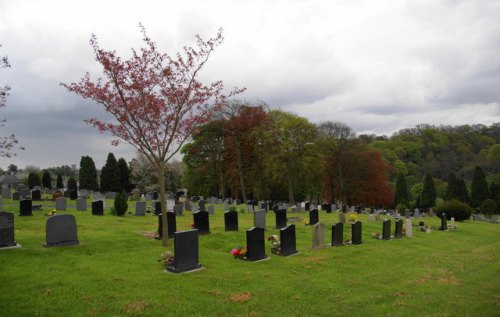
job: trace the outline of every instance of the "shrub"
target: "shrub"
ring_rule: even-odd
[[[116,215],[121,216],[125,214],[128,208],[127,198],[128,198],[126,193],[122,192],[119,192],[116,196],[114,202],[114,207],[116,214]]]
[[[489,216],[493,214],[496,211],[497,207],[496,202],[492,199],[485,199],[480,208],[480,212],[484,214]]]
[[[435,208],[436,216],[440,218],[443,213],[446,213],[448,219],[454,217],[457,221],[469,219],[472,212],[472,208],[467,204],[454,199],[449,201],[444,202],[441,206]]]

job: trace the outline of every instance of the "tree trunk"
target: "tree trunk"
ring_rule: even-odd
[[[159,174],[158,177],[159,181],[160,199],[162,219],[162,246],[169,246],[168,234],[167,211],[167,207],[165,191],[165,179],[164,175],[165,171],[165,161],[157,161]]]
[[[242,197],[245,205],[247,205],[246,189],[245,187],[243,175],[243,169],[241,159],[241,152],[239,146],[239,144],[236,151],[236,152],[238,168],[238,172],[240,183],[241,190],[242,192]]]

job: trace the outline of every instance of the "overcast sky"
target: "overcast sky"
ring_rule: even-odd
[[[14,133],[26,149],[11,159],[0,158],[0,165],[4,170],[10,163],[22,168],[28,165],[43,167],[78,164],[82,155],[91,155],[98,168],[102,167],[109,152],[129,160],[135,156],[134,150],[128,145],[111,146],[109,137],[82,122],[87,118],[106,115],[100,106],[67,92],[59,83],[77,82],[87,71],[96,77],[101,73],[88,42],[92,33],[96,34],[103,49],[115,49],[123,56],[129,56],[130,48],[142,46],[138,23],[142,23],[161,50],[174,54],[184,46],[194,44],[194,35],[199,34],[204,38],[213,37],[221,26],[224,30],[225,43],[215,51],[202,75],[204,81],[223,80],[226,87],[246,87],[247,91],[239,97],[250,101],[261,100],[274,107],[293,112],[315,123],[328,120],[345,122],[358,133],[392,134],[402,128],[409,128],[421,123],[453,125],[500,122],[500,0],[418,0],[244,1],[235,0],[205,1],[108,1],[102,0],[70,1],[0,0],[0,56],[8,55],[12,68],[0,70],[0,85],[10,84],[11,89],[6,108],[0,109],[0,118],[7,118],[7,126],[0,129],[0,136]]]

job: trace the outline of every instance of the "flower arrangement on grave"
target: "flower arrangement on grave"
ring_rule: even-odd
[[[381,239],[381,234],[378,232],[373,232],[372,235],[372,237],[377,239]]]
[[[48,216],[51,216],[56,215],[56,209],[52,209],[48,214]]]
[[[351,212],[351,213],[348,214],[348,221],[352,223],[356,222],[358,219],[358,217],[356,213]]]
[[[271,242],[271,253],[275,254],[279,254],[281,250],[281,244],[278,236],[277,235],[273,235],[267,238],[267,240]]]
[[[191,229],[196,229],[194,224],[190,224],[189,227]]]
[[[303,222],[303,224],[307,226],[308,224],[309,226],[309,220],[308,219],[304,219]]]
[[[237,248],[233,248],[230,252],[236,260],[237,259],[246,259],[247,253],[247,247],[245,246],[246,247]]]
[[[165,253],[160,255],[160,259],[158,259],[158,262],[162,262],[163,266],[166,268],[174,263],[175,259],[175,258],[172,252],[170,251],[166,251]]]

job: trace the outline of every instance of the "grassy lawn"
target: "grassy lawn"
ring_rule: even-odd
[[[222,205],[216,205],[216,214],[210,216],[211,234],[200,236],[200,262],[206,269],[190,274],[166,274],[158,260],[164,249],[160,242],[146,236],[156,230],[157,217],[111,216],[91,216],[89,203],[87,212],[66,211],[76,216],[80,246],[44,248],[46,215],[53,203],[44,202],[45,209],[34,213],[34,217],[18,217],[19,208],[4,205],[17,202],[3,199],[4,210],[15,213],[15,239],[23,248],[0,251],[0,316],[277,316],[500,316],[500,225],[468,221],[459,224],[456,231],[424,233],[413,229],[414,238],[385,241],[372,239],[371,232],[382,232],[382,222],[368,222],[366,216],[359,216],[363,223],[363,245],[311,250],[311,227],[296,222],[298,255],[287,257],[274,256],[268,251],[271,260],[254,263],[233,259],[229,252],[232,248],[245,245],[245,230],[252,226],[252,215],[239,214],[240,232],[225,232]],[[339,220],[337,213],[327,214],[320,211],[320,221],[327,225],[326,242],[331,240],[331,225]],[[188,230],[193,221],[190,211],[177,219],[177,230]],[[274,227],[274,214],[268,213],[266,237],[279,232]],[[439,225],[439,219],[423,218],[426,224]],[[350,227],[344,228],[344,238],[350,238]],[[298,213],[290,216],[306,218],[308,214]],[[129,209],[134,211],[135,203],[131,202]],[[173,250],[173,241],[168,249]]]

